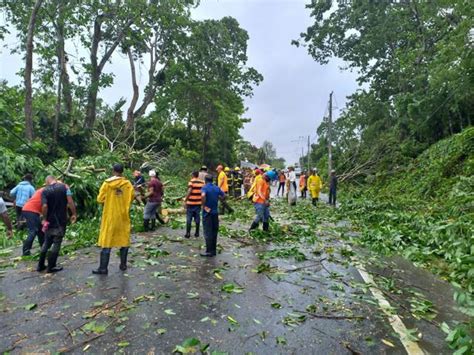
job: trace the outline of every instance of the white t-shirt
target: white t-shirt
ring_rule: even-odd
[[[294,171],[290,171],[288,174],[288,178],[290,182],[295,182],[296,180],[296,173]]]
[[[3,213],[7,212],[6,204],[5,203],[3,199],[4,198],[0,198],[0,214],[5,214]]]

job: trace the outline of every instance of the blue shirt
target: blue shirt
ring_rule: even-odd
[[[223,191],[217,186],[211,183],[207,183],[207,184],[203,186],[201,190],[201,194],[204,195],[206,200],[204,206],[208,207],[212,210],[210,212],[206,212],[203,208],[203,216],[205,216],[209,214],[218,214],[218,203],[219,197],[224,197],[225,195]]]
[[[33,186],[27,181],[21,181],[12,191],[11,189],[10,195],[15,198],[15,202],[17,207],[23,207],[28,200],[32,197],[35,192],[35,190]]]

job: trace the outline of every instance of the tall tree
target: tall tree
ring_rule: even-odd
[[[41,7],[43,0],[36,0],[29,19],[26,42],[25,69],[24,75],[25,95],[25,105],[24,109],[25,117],[25,135],[28,140],[32,141],[34,137],[33,119],[32,110],[32,80],[31,80],[33,65],[33,53],[34,45],[33,47],[34,34],[36,23],[37,15]]]

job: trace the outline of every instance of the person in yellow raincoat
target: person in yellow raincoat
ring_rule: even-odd
[[[217,183],[218,186],[225,194],[227,196],[229,192],[228,178],[226,172],[224,171],[230,171],[230,168],[225,168],[228,170],[224,170],[223,166],[219,164],[216,170],[218,174],[217,180],[218,184]],[[224,214],[226,210],[230,213],[234,212],[225,199],[221,201],[221,210],[220,214]]]
[[[127,270],[127,257],[130,244],[130,235],[131,225],[129,212],[134,196],[134,190],[130,181],[122,176],[124,168],[120,163],[113,166],[113,176],[105,181],[101,186],[97,200],[99,203],[104,205],[103,209],[99,239],[98,244],[102,249],[100,255],[100,264],[98,269],[92,271],[93,274],[108,274],[108,266],[111,252],[111,248],[116,247],[120,248],[120,270]]]
[[[262,177],[263,179],[263,171],[259,169],[255,169],[253,172],[254,175],[252,183],[250,188],[246,195],[247,198],[251,201],[253,201],[253,195],[254,195],[256,190],[256,186],[258,182]]]
[[[315,207],[319,199],[319,195],[321,190],[322,184],[322,180],[317,174],[317,170],[312,168],[311,173],[311,174],[307,181],[307,186],[312,198],[312,203]]]

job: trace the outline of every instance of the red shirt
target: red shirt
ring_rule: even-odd
[[[33,195],[25,204],[22,209],[22,211],[27,212],[31,212],[39,214],[43,213],[42,212],[42,205],[41,198],[42,192],[44,188],[39,188]]]
[[[149,188],[153,187],[153,194],[149,196],[149,201],[152,202],[156,202],[160,203],[162,202],[163,194],[163,184],[157,178],[153,177],[149,180],[148,186]]]

